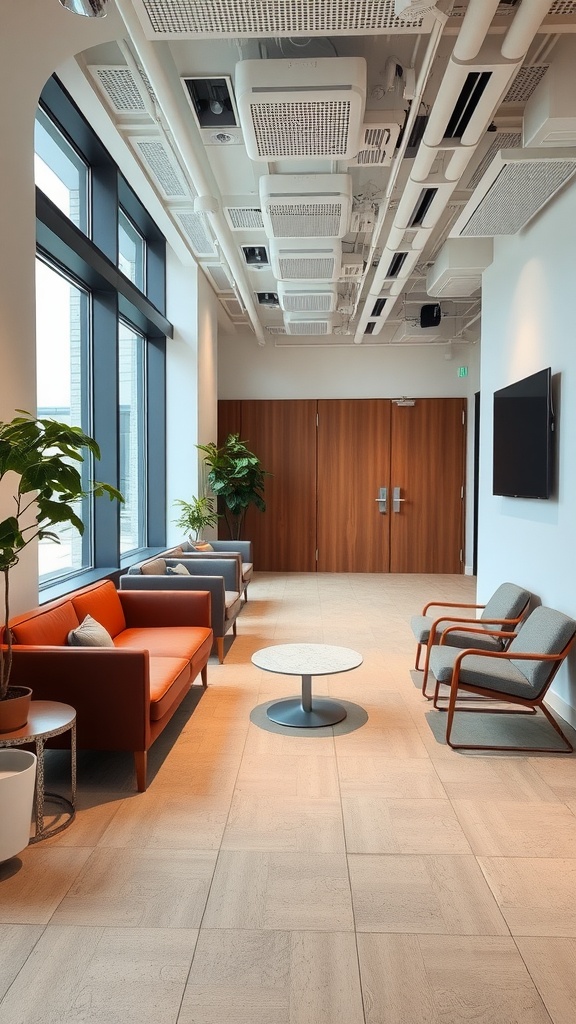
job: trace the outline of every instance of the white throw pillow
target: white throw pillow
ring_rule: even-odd
[[[87,614],[80,626],[68,633],[68,644],[73,646],[100,647],[114,647],[113,639],[106,629],[96,620]]]
[[[183,564],[179,563],[174,567],[167,566],[167,574],[174,575],[181,575],[179,576],[192,575],[189,571]]]

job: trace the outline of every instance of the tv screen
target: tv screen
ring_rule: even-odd
[[[494,397],[493,472],[493,495],[531,498],[549,498],[552,491],[553,440],[554,422],[551,389],[551,369],[547,368],[495,392]]]

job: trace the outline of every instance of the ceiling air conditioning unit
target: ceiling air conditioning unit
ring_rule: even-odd
[[[260,178],[260,199],[265,232],[269,238],[342,238],[348,232],[352,205],[352,180],[348,174],[310,174],[306,175],[267,175]]]
[[[264,161],[283,159],[352,159],[358,151],[365,104],[367,71],[365,58],[357,57],[315,58],[240,61],[236,66],[235,83],[236,102],[248,156],[253,160]]]
[[[307,314],[316,313],[326,313],[335,311],[337,302],[337,286],[302,286],[279,282],[277,292],[281,308],[286,312]]]
[[[342,248],[340,240],[327,240],[323,242],[316,239],[275,239],[270,241],[269,250],[271,270],[278,281],[338,281],[341,272]]]
[[[476,294],[481,287],[483,271],[491,264],[493,256],[493,243],[491,238],[447,238],[434,264],[428,272],[426,280],[426,291],[429,296],[438,297],[467,297]]]
[[[514,234],[523,228],[552,198],[576,172],[576,148],[531,148],[499,151],[473,193],[450,232],[450,237],[489,237]]]
[[[284,319],[287,334],[292,335],[307,336],[305,337],[327,335],[333,333],[334,320],[334,316],[325,316],[307,317],[300,314],[286,313]]]

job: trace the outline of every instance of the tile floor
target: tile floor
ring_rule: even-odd
[[[408,619],[432,596],[471,601],[475,582],[468,577],[260,574],[254,581],[222,667],[211,657],[207,692],[195,687],[151,753],[148,792],[136,794],[129,754],[79,754],[79,813],[71,828],[0,867],[0,1019],[3,1024],[445,1024],[574,1024],[576,1007],[576,758],[567,756],[476,755],[453,752],[443,744],[442,718],[421,696],[413,667],[414,645]],[[313,689],[348,703],[349,717],[337,727],[308,732],[272,726],[265,717],[266,701],[298,693],[298,680],[266,673],[251,665],[250,654],[264,645],[297,641],[335,643],[361,651],[364,665],[350,674],[314,679]],[[66,753],[49,754],[54,789],[66,782]],[[472,728],[504,728],[492,718]],[[535,728],[525,720],[514,728]]]

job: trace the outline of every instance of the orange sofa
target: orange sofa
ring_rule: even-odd
[[[147,751],[166,725],[200,673],[203,685],[207,686],[207,664],[213,641],[210,619],[210,594],[206,592],[117,591],[112,581],[101,581],[61,599],[35,609],[10,621],[14,645],[11,684],[31,686],[34,699],[56,700],[71,704],[77,711],[77,740],[79,749],[112,750],[131,750],[134,755],[138,791],[146,790]],[[113,639],[113,647],[84,647],[67,645],[69,631],[79,628],[87,613],[103,626]]]

